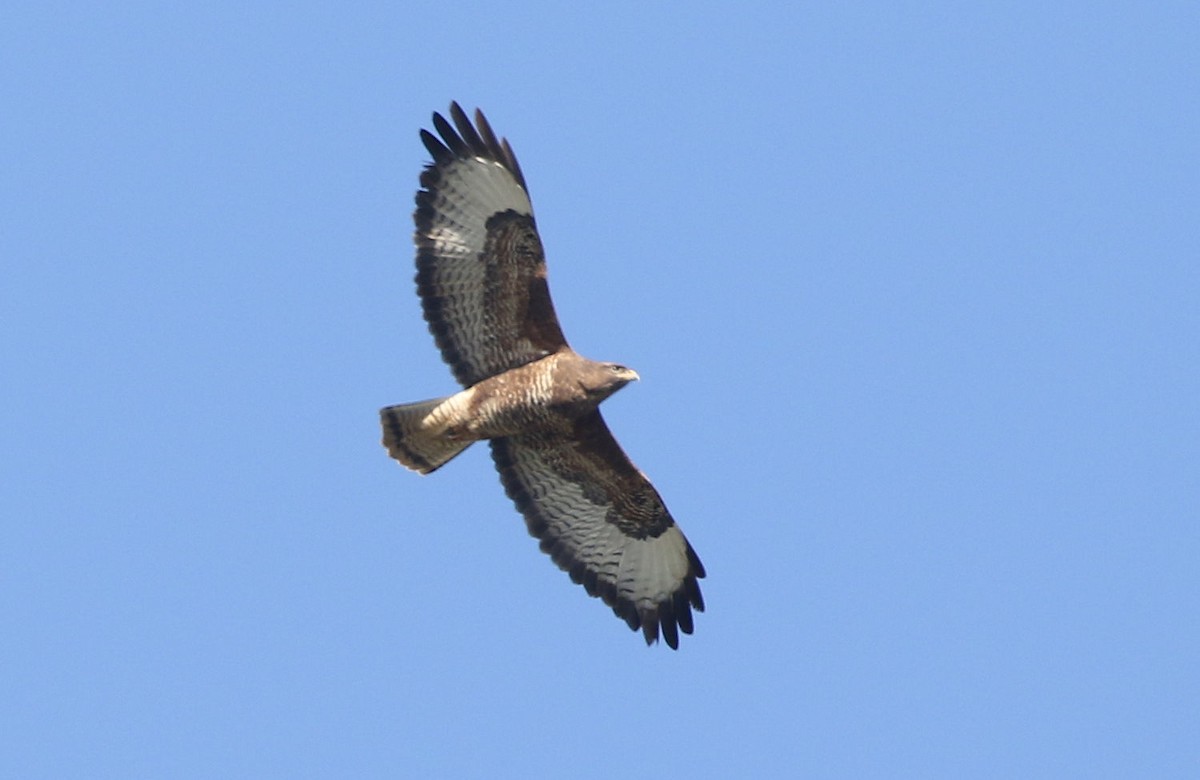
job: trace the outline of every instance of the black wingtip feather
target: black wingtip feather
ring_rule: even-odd
[[[669,601],[664,603],[660,606],[659,613],[659,623],[661,627],[661,634],[663,639],[670,648],[674,650],[678,650],[679,638],[677,628],[676,616],[671,608],[671,604]]]
[[[691,635],[693,632],[693,618],[686,594],[680,590],[673,595],[673,609],[676,621],[681,631],[685,634]]]
[[[528,190],[523,173],[507,139],[501,139],[501,144],[504,154],[504,163],[512,173],[524,189]]]
[[[698,579],[703,579],[706,575],[706,571],[701,561],[689,543],[687,546],[686,553],[689,563],[689,568],[693,574]]]
[[[659,618],[656,610],[648,610],[642,617],[642,630],[645,641],[648,646],[653,644],[659,639]]]
[[[437,136],[424,129],[420,131],[422,141],[438,165],[458,157],[480,157],[499,163],[509,170],[523,189],[528,187],[516,157],[506,139],[497,136],[482,111],[476,108],[473,124],[468,115],[457,101],[452,101],[449,108],[450,119],[437,112],[432,113],[432,122]],[[422,177],[421,186],[428,187],[426,180]]]
[[[451,104],[451,117],[459,133],[469,149],[476,155],[482,156],[487,154],[487,147],[461,107],[456,102]]]
[[[456,156],[466,156],[468,150],[466,144],[446,119],[440,114],[435,112],[432,116],[434,126],[443,141]]]
[[[500,150],[501,146],[496,135],[481,109],[477,108],[475,112],[475,123],[482,138],[488,149],[496,150]]]
[[[638,611],[631,602],[610,604],[615,615],[626,623],[631,630],[636,631],[641,627],[642,623]]]
[[[698,581],[693,578],[686,578],[684,585],[689,603],[697,612],[705,612],[705,605]]]
[[[441,163],[454,158],[451,152],[436,136],[424,129],[420,129],[420,137],[423,144],[432,157],[435,163]],[[420,184],[424,187],[428,187],[423,173]]]

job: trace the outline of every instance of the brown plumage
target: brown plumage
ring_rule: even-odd
[[[451,123],[435,112],[432,120],[438,136],[422,129],[421,138],[434,160],[422,173],[416,200],[417,287],[426,320],[445,361],[465,389],[451,396],[382,409],[383,442],[390,455],[407,467],[427,475],[478,440],[489,440],[501,481],[542,548],[577,583],[609,605],[633,630],[641,629],[648,645],[662,637],[671,648],[678,647],[678,632],[693,633],[692,610],[704,611],[698,580],[705,569],[649,481],[621,450],[599,412],[599,404],[638,376],[623,365],[591,361],[572,351],[563,335],[550,298],[544,256],[523,175],[506,140],[498,139],[482,113],[476,110],[474,126],[456,102],[450,104]]]

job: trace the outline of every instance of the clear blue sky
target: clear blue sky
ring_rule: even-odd
[[[1200,777],[1200,762],[1200,13],[1194,3],[710,4],[656,11],[644,4],[306,4],[283,11],[250,3],[8,4],[0,21],[0,460],[0,776],[17,778],[414,777]],[[377,408],[455,389],[421,318],[412,280],[411,202],[425,154],[416,132],[452,99],[484,108],[524,165],[550,262],[552,293],[569,339],[584,355],[630,364],[643,378],[605,405],[610,426],[656,484],[708,567],[707,610],[677,652],[644,643],[539,554],[480,446],[427,479],[404,471],[379,446]]]

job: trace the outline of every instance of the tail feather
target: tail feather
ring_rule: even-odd
[[[453,439],[446,436],[445,426],[430,419],[430,414],[450,397],[446,397],[407,404],[394,405],[382,409],[380,413],[383,432],[382,442],[391,456],[407,468],[425,474],[432,472],[463,451],[473,442],[469,439]]]

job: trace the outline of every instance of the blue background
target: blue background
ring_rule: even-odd
[[[1200,152],[1200,13],[1194,3],[537,4],[212,4],[8,4],[0,24],[0,460],[0,775],[11,777],[1200,777]],[[502,490],[482,445],[427,479],[402,471],[379,446],[377,408],[455,389],[422,321],[412,282],[411,202],[425,154],[416,132],[452,99],[483,108],[522,161],[548,253],[553,297],[568,337],[583,354],[634,366],[643,378],[605,405],[609,425],[660,490],[709,569],[706,611],[678,652],[644,644],[541,555]]]

